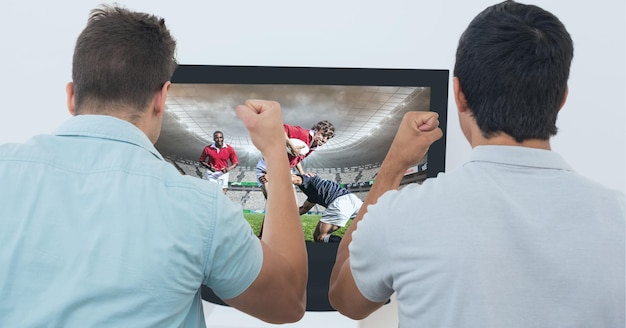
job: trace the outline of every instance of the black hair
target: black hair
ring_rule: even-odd
[[[573,54],[573,42],[564,25],[556,16],[536,6],[516,3],[512,1],[506,1],[487,8],[472,20],[460,39],[457,50],[454,74],[458,79],[470,110],[484,136],[488,138],[502,132],[511,136],[518,142],[530,139],[546,140],[557,133],[556,118],[567,90],[567,82]]]

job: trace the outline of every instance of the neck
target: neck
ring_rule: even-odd
[[[511,136],[504,133],[501,133],[496,136],[491,137],[487,139],[481,136],[480,138],[476,138],[470,141],[472,148],[483,145],[489,145],[512,146],[516,146],[540,149],[551,150],[551,148],[549,140],[534,139],[530,139],[518,142],[513,138]]]
[[[503,132],[498,133],[488,138],[483,137],[482,132],[473,119],[470,116],[460,115],[462,129],[465,136],[472,148],[483,145],[515,146],[549,150],[551,150],[551,148],[549,140],[535,139],[528,139],[521,142],[516,141],[513,137]]]
[[[147,110],[140,112],[131,110],[123,111],[125,110],[109,111],[104,112],[100,111],[81,110],[80,114],[83,115],[95,114],[102,115],[106,115],[118,118],[119,119],[124,120],[134,125],[146,134],[146,135],[151,141],[154,144],[158,138],[160,130],[160,123],[157,130],[156,120],[150,116],[150,112]]]

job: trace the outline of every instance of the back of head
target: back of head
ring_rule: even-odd
[[[472,21],[461,37],[457,49],[454,75],[458,78],[469,108],[484,136],[489,138],[501,132],[508,134],[518,142],[530,139],[546,140],[557,133],[556,118],[567,90],[567,82],[573,54],[573,44],[569,34],[559,19],[552,14],[536,6],[516,3],[512,1],[506,1],[487,8]]]
[[[133,12],[124,8],[104,6],[92,11],[86,27],[79,36],[74,50],[72,78],[74,84],[76,113],[86,112],[101,114],[124,110],[132,116],[145,109],[154,95],[171,77],[176,67],[175,54],[176,43],[166,26],[164,20],[149,14]]]

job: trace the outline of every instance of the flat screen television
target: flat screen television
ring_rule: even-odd
[[[155,146],[181,173],[203,178],[206,169],[199,164],[199,157],[205,146],[213,143],[213,132],[222,131],[226,143],[234,147],[240,165],[230,173],[227,196],[241,205],[245,215],[257,234],[262,220],[265,201],[255,177],[255,167],[262,155],[252,144],[244,126],[235,115],[234,108],[251,98],[274,100],[281,104],[284,123],[309,128],[322,119],[329,121],[335,126],[335,136],[303,160],[302,165],[305,171],[335,181],[363,200],[375,181],[377,171],[389,147],[404,113],[408,111],[437,111],[444,136],[432,145],[424,158],[406,173],[402,183],[419,183],[444,171],[446,136],[449,70],[436,69],[389,69],[367,68],[293,67],[180,65],[174,73],[168,96],[161,135]],[[309,278],[307,290],[307,311],[333,311],[327,299],[328,281],[338,245],[312,242],[312,231],[324,208],[316,204],[302,219],[309,257]],[[216,304],[224,304],[209,288],[203,287],[202,298]],[[306,198],[302,193],[297,193],[300,206]],[[345,227],[333,234],[342,235]]]

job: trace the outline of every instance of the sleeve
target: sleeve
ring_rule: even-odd
[[[308,135],[309,132],[310,131],[299,126],[293,125],[284,124],[284,130],[288,137],[291,138],[296,138],[301,140],[306,143],[307,141],[305,137]]]
[[[207,248],[207,255],[204,284],[212,289],[216,295],[223,299],[228,299],[236,297],[246,290],[257,277],[260,272],[263,261],[263,253],[260,241],[254,234],[251,227],[244,217],[241,206],[229,200],[226,196],[220,195],[217,202],[216,220],[214,236]]]
[[[205,147],[202,152],[199,158],[199,162],[204,162],[206,158],[207,154],[206,147]]]
[[[362,220],[358,224],[357,228],[352,234],[353,239],[349,246],[351,271],[358,289],[364,297],[373,302],[381,302],[386,300],[392,295],[394,291],[392,287],[393,281],[393,269],[391,256],[392,252],[388,249],[387,232],[391,218],[386,215],[386,200],[396,191],[390,191],[382,195],[376,204],[368,206],[368,211]]]
[[[283,124],[284,132],[288,135],[286,136],[291,137],[292,133],[292,126],[287,124]]]
[[[229,144],[230,156],[229,156],[231,163],[231,165],[238,164],[238,159],[235,150]]]
[[[296,174],[301,177],[302,181],[301,185],[303,188],[307,188],[309,186],[311,179],[311,177],[307,175],[300,174]]]

